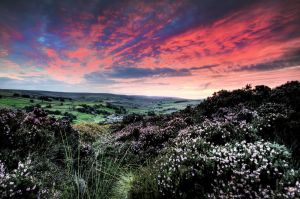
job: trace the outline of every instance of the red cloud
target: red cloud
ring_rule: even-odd
[[[73,83],[82,83],[84,75],[97,71],[105,71],[112,70],[116,67],[168,68],[187,69],[215,64],[219,66],[200,70],[192,70],[193,77],[167,77],[154,79],[146,78],[149,93],[153,92],[154,87],[149,86],[155,83],[162,85],[174,85],[170,90],[180,87],[187,89],[186,94],[191,96],[194,89],[200,89],[196,85],[209,85],[204,88],[211,91],[221,88],[237,87],[245,83],[263,83],[273,85],[280,81],[292,79],[299,79],[299,70],[294,68],[276,70],[272,71],[238,71],[242,66],[268,62],[284,58],[293,49],[300,49],[300,36],[299,32],[300,24],[300,2],[291,3],[284,1],[280,2],[276,1],[260,2],[244,9],[230,12],[225,16],[210,23],[194,24],[180,32],[167,32],[166,36],[161,37],[159,33],[163,32],[164,28],[171,26],[182,10],[182,2],[178,1],[168,4],[164,2],[149,3],[135,1],[122,6],[109,8],[96,17],[89,13],[78,13],[77,21],[68,17],[61,19],[67,22],[63,30],[55,32],[67,43],[67,47],[58,48],[39,44],[32,45],[37,49],[41,49],[45,56],[45,69],[44,73],[55,79]],[[10,54],[10,40],[23,38],[22,34],[8,27],[1,26],[0,31],[0,41],[6,47],[0,50],[0,58]],[[132,86],[143,92],[142,84],[132,83],[128,80],[122,80],[121,86],[125,89],[124,84]],[[175,23],[174,27],[184,25]],[[91,20],[94,23],[86,23]]]
[[[223,68],[228,66],[253,63],[257,63],[266,60],[270,60],[278,58],[286,54],[289,47],[300,47],[300,42],[299,37],[295,38],[287,38],[287,35],[298,31],[299,25],[294,25],[295,21],[300,19],[297,7],[285,5],[285,8],[281,5],[271,6],[267,4],[265,5],[260,5],[237,12],[226,17],[209,26],[203,26],[197,27],[180,35],[174,37],[158,45],[161,53],[156,59],[162,65],[169,65],[173,63],[174,67],[181,67],[210,64],[215,63],[223,64]],[[153,63],[150,65],[157,65],[157,63]],[[274,30],[277,26],[279,30]]]

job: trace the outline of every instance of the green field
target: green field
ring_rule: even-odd
[[[8,90],[0,90],[0,107],[4,108],[23,109],[29,109],[30,107],[39,106],[49,112],[49,114],[57,118],[63,117],[67,114],[72,114],[74,117],[73,123],[80,123],[84,122],[95,123],[104,123],[113,121],[118,118],[122,118],[122,116],[132,113],[143,114],[148,114],[149,112],[157,114],[166,114],[181,110],[188,106],[192,106],[199,104],[200,100],[188,100],[175,98],[153,97],[137,96],[115,95],[111,94],[77,93],[65,93],[41,91]],[[42,97],[47,97],[47,100],[42,99]]]

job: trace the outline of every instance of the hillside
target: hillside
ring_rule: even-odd
[[[110,123],[121,120],[124,115],[132,113],[147,114],[166,114],[183,109],[187,106],[193,106],[199,103],[201,100],[189,100],[176,98],[164,97],[133,96],[109,94],[105,93],[71,93],[57,92],[41,91],[19,90],[14,90],[0,89],[0,107],[15,108],[27,109],[32,110],[33,107],[40,107],[46,110],[49,114],[58,118],[67,117],[76,123],[87,122],[106,123]]]
[[[248,85],[244,88],[231,91],[221,90],[194,107],[189,107],[171,114],[151,115],[127,114],[121,122],[112,125],[82,124],[71,125],[70,121],[49,117],[45,111],[35,107],[32,112],[4,109],[0,110],[0,193],[2,198],[104,198],[119,199],[123,198],[140,199],[181,198],[185,199],[216,198],[300,198],[300,172],[299,168],[300,158],[300,82],[293,81],[272,89],[266,86],[257,86],[253,88]]]

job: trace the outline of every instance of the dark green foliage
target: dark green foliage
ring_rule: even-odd
[[[24,109],[26,112],[31,112],[36,108],[41,108],[41,105],[40,104],[37,104],[33,105],[25,106]]]
[[[122,106],[118,107],[115,108],[115,113],[118,114],[126,114],[127,112],[127,110]]]
[[[68,112],[65,112],[63,115],[65,120],[67,120],[71,122],[76,119],[77,119],[76,115],[73,114]]]
[[[149,116],[155,116],[155,114],[156,116],[155,111],[148,111],[147,114]]]
[[[104,110],[99,110],[97,109],[103,106],[98,105],[90,106],[86,104],[81,104],[79,108],[76,109],[78,112],[90,114],[96,115],[98,114],[109,115],[110,113]]]
[[[31,96],[26,94],[22,94],[21,97],[26,98],[31,98]]]
[[[57,110],[54,111],[48,110],[45,111],[49,114],[58,115],[62,115],[61,111]]]
[[[257,86],[253,89],[249,87],[247,88],[230,91],[222,90],[218,92],[214,93],[212,97],[209,97],[197,106],[196,110],[202,113],[207,116],[210,116],[220,108],[225,107],[231,107],[237,105],[241,103],[245,105],[254,106],[252,107],[257,107],[263,103],[271,102],[280,103],[284,104],[298,111],[300,106],[299,104],[300,98],[300,83],[297,81],[292,81],[285,84],[274,89],[270,89],[269,87],[261,85]]]
[[[40,96],[39,99],[43,101],[50,101],[48,102],[52,101],[51,97],[45,96]]]
[[[108,102],[107,101],[106,106],[107,108],[114,109],[116,114],[126,114],[127,112],[127,110],[122,106],[118,106]]]
[[[14,92],[13,97],[20,97],[20,94],[16,93],[15,94]]]
[[[287,83],[272,90],[272,91],[270,95],[270,101],[273,102],[277,103],[281,103],[285,104],[293,109],[299,113],[300,109],[300,83],[297,81],[292,81]]]

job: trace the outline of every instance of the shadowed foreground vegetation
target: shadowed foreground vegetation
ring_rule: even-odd
[[[214,94],[195,107],[190,107],[172,114],[162,115],[151,114],[147,115],[129,114],[120,122],[112,125],[101,125],[94,123],[84,123],[72,125],[69,120],[50,117],[43,109],[34,107],[32,111],[0,109],[0,198],[77,198],[144,199],[177,198],[195,199],[200,198],[300,198],[300,173],[299,169],[300,157],[300,82],[293,81],[273,89],[263,86],[250,87],[231,91],[222,90]]]

